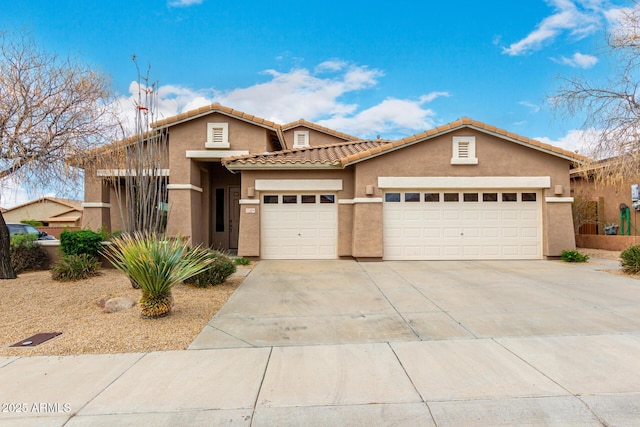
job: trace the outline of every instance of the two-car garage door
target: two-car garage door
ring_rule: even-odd
[[[442,190],[392,190],[385,193],[383,205],[384,241],[384,260],[444,260],[467,259],[541,259],[542,227],[540,193],[534,190]]]
[[[383,258],[387,260],[523,259],[540,259],[542,255],[542,212],[540,191],[532,189],[479,190],[473,189],[421,190],[412,189],[408,190],[386,190],[383,201]],[[261,258],[266,259],[337,259],[337,234],[338,226],[337,203],[335,194],[291,193],[263,194],[261,198]]]

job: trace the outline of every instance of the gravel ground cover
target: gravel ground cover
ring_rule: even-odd
[[[101,298],[126,297],[137,302],[141,291],[132,288],[128,279],[119,271],[104,268],[100,276],[76,282],[57,282],[52,280],[49,271],[21,273],[17,280],[0,280],[0,356],[65,355],[96,353],[148,352],[153,351],[186,349],[213,316],[229,298],[242,281],[244,277],[229,277],[225,283],[207,288],[199,288],[189,285],[179,285],[173,288],[174,306],[170,315],[159,319],[143,319],[137,306],[121,312],[107,313],[97,304]],[[35,334],[47,332],[63,332],[59,336],[35,347],[10,348],[11,345]]]
[[[618,260],[620,256],[621,251],[611,251],[598,249],[584,248],[576,248],[579,252],[587,255],[591,258],[595,258],[613,260]]]

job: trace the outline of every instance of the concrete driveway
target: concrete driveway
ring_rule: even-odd
[[[595,270],[608,266],[597,264],[583,265],[544,261],[462,262],[404,262],[358,263],[354,261],[262,261],[193,343],[191,348],[261,347],[299,345],[444,340],[463,339],[627,333],[640,331],[640,288],[639,281]]]
[[[187,350],[136,354],[85,355],[64,357],[0,357],[0,425],[47,426],[175,425],[292,426],[525,426],[640,426],[640,281],[597,271],[607,264],[570,265],[557,262],[405,262],[359,263],[352,261],[279,262],[263,260]]]

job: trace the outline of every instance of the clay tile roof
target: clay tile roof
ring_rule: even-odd
[[[231,169],[247,166],[274,165],[314,165],[345,166],[352,163],[417,143],[426,139],[463,127],[474,127],[480,130],[500,135],[519,143],[540,149],[554,155],[559,155],[570,160],[584,161],[588,158],[581,155],[528,138],[469,118],[464,117],[455,121],[424,132],[395,141],[381,140],[351,141],[343,143],[281,151],[259,155],[249,155],[229,158],[224,160],[224,164]],[[291,128],[301,124],[306,126],[309,122],[300,120],[286,125]]]
[[[265,126],[276,129],[280,129],[280,125],[268,120],[251,115],[222,105],[218,103],[214,103],[208,106],[205,106],[164,119],[155,122],[151,124],[152,129],[176,124],[191,118],[217,111],[237,118],[243,120],[255,123],[259,125]]]
[[[282,130],[285,131],[289,130],[298,126],[303,126],[328,134],[347,140],[352,141],[360,140],[360,138],[341,132],[307,121],[303,119],[299,119],[299,120],[285,124],[281,126]]]
[[[293,149],[261,154],[254,154],[232,157],[223,159],[223,164],[231,169],[235,167],[241,168],[243,166],[291,165],[306,166],[342,166],[345,159],[358,159],[363,155],[368,156],[370,152],[375,149],[380,152],[382,146],[389,143],[387,140],[360,140],[341,143]]]

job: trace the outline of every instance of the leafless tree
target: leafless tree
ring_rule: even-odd
[[[610,71],[607,77],[601,80],[588,80],[582,77],[564,78],[560,90],[551,97],[551,103],[561,111],[572,116],[585,116],[584,129],[595,129],[598,136],[592,143],[589,154],[596,164],[586,168],[597,181],[604,181],[608,184],[619,184],[623,179],[636,178],[640,175],[638,167],[640,159],[640,63],[640,4],[634,0],[631,8],[621,9],[617,22],[612,25],[606,34],[603,52],[609,63]]]
[[[113,117],[109,108],[110,82],[105,75],[69,58],[61,58],[44,50],[27,34],[0,32],[0,180],[11,178],[23,185],[37,186],[63,191],[77,181],[79,170],[70,166],[66,160],[70,157],[102,144],[113,137]],[[9,260],[9,234],[4,219],[0,213],[0,279],[16,278]]]
[[[141,74],[135,55],[132,58],[136,66],[138,77],[138,86],[137,100],[132,107],[135,112],[135,128],[132,135],[107,147],[111,153],[102,164],[112,171],[106,181],[113,186],[115,196],[119,209],[123,231],[153,234],[163,234],[166,223],[168,195],[168,181],[168,138],[167,131],[151,129],[151,124],[157,120],[157,82],[150,83],[148,67],[145,75]],[[119,158],[119,169],[114,169],[114,158]]]

